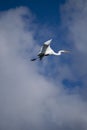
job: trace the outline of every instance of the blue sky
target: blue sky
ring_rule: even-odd
[[[20,6],[26,6],[30,8],[31,10],[37,17],[40,22],[49,22],[49,23],[53,22],[54,24],[58,23],[59,19],[60,19],[59,12],[60,11],[59,8],[60,4],[63,4],[64,2],[64,0],[58,0],[50,1],[50,5],[49,2],[49,0],[42,1],[38,0],[24,0],[26,1],[22,0],[17,0],[19,1],[15,0],[8,0],[10,1],[3,0],[0,5],[0,10],[6,10],[10,8],[14,8]]]
[[[39,31],[39,29],[37,29],[36,36],[34,37],[38,40],[38,44],[42,45],[44,41],[49,39],[51,38],[53,39],[53,43],[52,46],[55,51],[57,51],[62,48],[63,49],[72,49],[68,46],[67,48],[67,44],[66,40],[63,39],[65,34],[63,34],[63,30],[61,28],[61,18],[60,9],[61,5],[65,3],[65,0],[55,0],[50,2],[50,3],[49,5],[49,0],[42,1],[38,0],[24,0],[26,1],[21,0],[17,1],[18,0],[11,0],[9,1],[5,1],[1,2],[0,6],[0,10],[2,11],[12,9],[10,8],[14,8],[22,6],[28,7],[31,11],[32,13],[35,17],[36,18],[35,21],[36,22],[38,23],[38,27],[37,28],[41,28],[43,32],[44,31],[47,31],[47,29],[49,33],[45,35],[38,33]],[[50,69],[54,67],[55,69],[55,65],[53,61],[50,66],[48,65],[46,69],[46,73],[48,70],[48,74],[47,75],[52,77],[54,75],[55,77],[56,72],[53,70],[50,76],[49,74],[49,70],[50,72],[49,67]],[[69,61],[65,55],[65,59],[64,57],[62,57],[61,62],[68,62],[69,64]],[[49,60],[54,59],[53,57],[50,57]],[[57,44],[60,43],[62,44]],[[65,32],[66,34],[66,31]],[[44,72],[45,74],[45,71]]]
[[[52,1],[48,0],[43,1],[35,0],[12,0],[7,1],[3,0],[0,4],[0,67],[0,126],[1,130],[23,130],[21,129],[39,130],[87,130],[87,67],[87,63],[86,59],[87,55],[87,14],[87,1],[79,0],[56,0]],[[53,38],[51,46],[56,52],[61,49],[66,49],[71,50],[71,54],[62,55],[59,57],[53,56],[45,57],[42,61],[30,62],[30,59],[35,56],[35,58],[41,46],[48,39]]]

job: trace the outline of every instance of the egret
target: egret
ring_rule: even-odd
[[[49,40],[45,42],[44,43],[39,52],[37,56],[37,58],[31,59],[31,61],[34,61],[38,59],[39,58],[41,61],[44,56],[53,55],[58,56],[62,54],[63,53],[67,53],[71,51],[63,50],[59,50],[57,53],[52,50],[50,46],[50,44],[52,40],[51,38],[50,40]]]

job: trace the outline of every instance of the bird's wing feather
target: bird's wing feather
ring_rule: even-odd
[[[39,53],[40,53],[44,54],[49,45],[43,45],[40,50]]]
[[[45,54],[52,54],[53,52],[52,48],[49,46],[51,45],[49,45],[46,50]]]
[[[50,40],[49,40],[45,42],[44,43],[39,52],[40,55],[40,53],[44,54],[49,46],[52,40],[51,38]]]
[[[45,42],[44,41],[44,45],[50,45],[51,41],[53,40],[51,39],[49,40]]]

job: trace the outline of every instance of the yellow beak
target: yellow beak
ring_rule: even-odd
[[[70,51],[66,50],[63,51],[66,53],[70,53]]]

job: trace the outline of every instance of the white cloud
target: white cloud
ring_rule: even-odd
[[[33,30],[33,22],[32,15],[28,9],[22,7],[21,8],[13,9],[9,10],[5,12],[1,12],[0,21],[0,129],[7,130],[20,130],[25,129],[25,130],[29,129],[34,130],[54,129],[61,130],[69,129],[75,130],[76,129],[82,130],[82,129],[86,130],[87,128],[87,107],[86,103],[81,100],[78,94],[72,95],[70,95],[66,94],[66,93],[62,87],[63,86],[60,79],[58,81],[58,86],[54,85],[54,83],[50,82],[47,78],[42,75],[39,74],[37,64],[29,61],[32,54],[31,54],[33,46],[37,47],[36,42],[34,39],[34,36],[35,30]],[[27,21],[21,16],[25,15],[29,18],[28,21]],[[70,71],[65,66],[66,70]],[[34,26],[38,26],[36,25],[34,24]],[[28,55],[27,53],[28,50]]]
[[[87,14],[86,16],[87,12],[87,1],[85,0],[79,0],[75,1],[75,0],[72,1],[68,0],[64,6],[62,6],[62,17],[63,25],[66,27],[67,31],[67,37],[69,41],[69,45],[72,46],[72,59],[73,61],[70,68],[73,70],[74,76],[79,77],[77,78],[80,78],[78,79],[83,81],[85,88],[87,83],[87,82],[84,81],[87,81],[86,79],[87,69],[87,63],[86,59],[87,55],[87,35],[86,37],[87,31]],[[84,78],[84,79],[82,78],[83,76]]]

